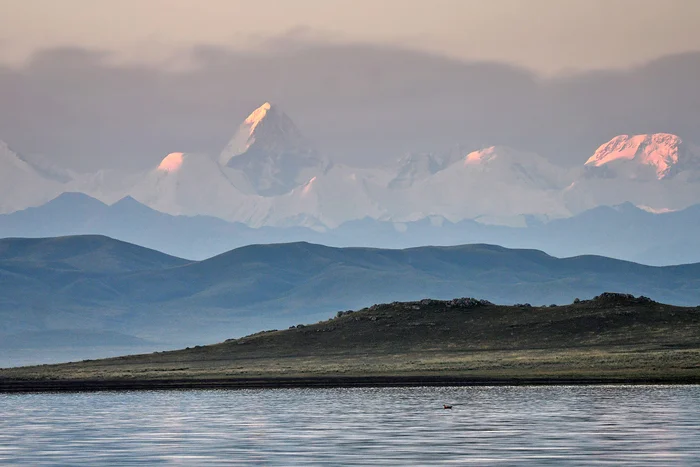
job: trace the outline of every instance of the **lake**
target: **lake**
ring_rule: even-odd
[[[450,387],[322,389],[209,390],[28,394],[0,394],[0,464],[27,465],[405,465],[461,464],[486,465],[589,465],[595,462],[606,465],[700,465],[700,386],[532,386],[524,387]],[[453,404],[452,410],[443,410],[443,404]]]

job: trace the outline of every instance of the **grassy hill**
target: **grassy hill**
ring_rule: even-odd
[[[617,294],[603,294],[595,298],[563,306],[533,307],[528,305],[500,306],[474,299],[428,300],[377,305],[354,312],[340,312],[336,318],[309,325],[294,326],[289,329],[268,331],[216,344],[175,351],[66,364],[0,370],[0,388],[7,390],[17,389],[141,387],[241,386],[339,384],[414,384],[454,382],[638,382],[651,381],[682,382],[700,381],[700,309],[678,307],[656,303],[648,298]]]
[[[694,306],[700,303],[700,264],[663,267],[653,267],[601,257],[592,256],[558,259],[536,250],[513,250],[491,245],[470,245],[389,250],[365,248],[334,248],[306,243],[256,245],[240,248],[204,261],[192,262],[105,237],[82,236],[47,239],[0,239],[0,339],[24,333],[51,331],[112,332],[155,343],[153,349],[172,348],[244,335],[262,329],[314,321],[332,316],[339,309],[358,309],[375,303],[414,300],[430,297],[445,299],[457,296],[479,296],[498,303],[530,302],[536,305],[572,302],[574,298],[592,297],[605,290],[621,290],[677,305]],[[0,366],[11,366],[14,361],[5,361],[0,354]]]

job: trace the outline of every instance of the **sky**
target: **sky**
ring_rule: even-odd
[[[241,1],[137,0],[0,0],[3,15],[0,39],[0,117],[0,138],[22,153],[43,155],[71,168],[150,167],[171,151],[219,152],[245,115],[267,100],[279,105],[322,150],[333,158],[362,165],[385,162],[411,151],[428,151],[460,144],[475,147],[502,143],[540,153],[562,165],[574,165],[614,134],[666,131],[697,140],[700,36],[700,2],[693,0],[351,0]]]
[[[329,41],[358,41],[402,46],[469,60],[491,60],[517,64],[547,73],[579,69],[622,67],[639,64],[662,55],[700,49],[700,31],[697,27],[700,5],[696,0],[351,0],[261,0],[253,2],[246,0],[118,0],[0,0],[4,19],[0,56],[3,61],[19,63],[41,48],[60,46],[76,46],[118,51],[121,58],[145,61],[170,57],[195,43],[248,48],[287,34],[305,34]]]

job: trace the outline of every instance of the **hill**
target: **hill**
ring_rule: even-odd
[[[305,243],[251,245],[202,261],[191,262],[103,237],[83,236],[58,239],[19,239],[0,242],[0,259],[0,335],[8,336],[29,331],[66,330],[111,331],[157,343],[162,349],[215,341],[271,327],[279,327],[326,318],[340,309],[356,309],[376,303],[429,298],[446,299],[456,296],[480,296],[499,303],[529,302],[534,304],[569,303],[578,297],[591,297],[603,290],[622,290],[677,305],[694,306],[700,302],[700,264],[663,267],[653,267],[596,256],[557,259],[537,250],[514,250],[484,244],[443,247],[423,247],[400,250],[361,248],[335,248]],[[91,352],[82,358],[100,356]],[[1,361],[4,367],[14,362]]]
[[[32,239],[24,238],[14,238],[0,239],[0,264],[8,268],[13,263],[26,268],[77,272],[84,273],[117,273],[156,270],[187,264],[188,261],[135,245],[98,235],[89,235],[85,236],[76,236]]]
[[[594,298],[563,306],[535,307],[526,304],[499,306],[486,301],[466,298],[447,301],[429,300],[377,305],[354,312],[339,312],[336,318],[305,326],[299,325],[283,331],[267,331],[217,344],[175,351],[59,365],[0,370],[0,390],[95,388],[201,387],[252,386],[548,382],[700,382],[700,309],[663,305],[644,297],[606,293]]]
[[[654,214],[627,203],[616,206],[600,206],[572,217],[545,222],[532,217],[524,218],[522,227],[487,225],[471,220],[451,222],[443,218],[425,219],[397,224],[368,218],[344,223],[336,228],[317,231],[303,227],[269,227],[251,228],[242,223],[228,222],[214,217],[171,215],[154,210],[128,196],[109,206],[82,193],[64,193],[44,205],[0,216],[0,237],[46,237],[94,234],[107,236],[184,258],[202,260],[245,245],[305,241],[339,247],[407,248],[425,245],[454,245],[470,243],[491,243],[513,248],[539,249],[558,257],[593,254],[654,265],[700,262],[700,206],[693,206],[682,211]]]

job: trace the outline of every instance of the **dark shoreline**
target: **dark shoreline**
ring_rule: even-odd
[[[229,379],[130,380],[0,380],[0,393],[74,392],[124,391],[171,390],[196,389],[271,389],[284,388],[341,388],[364,387],[407,387],[430,386],[483,386],[568,385],[602,385],[695,384],[700,384],[700,377],[690,377],[576,378],[553,378],[549,377],[533,378],[489,378],[446,376],[377,376],[351,377],[302,377]]]

